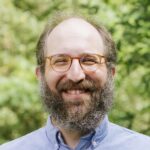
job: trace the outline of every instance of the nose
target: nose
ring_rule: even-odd
[[[84,80],[86,75],[85,74],[83,70],[80,65],[79,61],[77,59],[73,59],[75,60],[72,60],[72,63],[70,68],[66,73],[66,75],[67,79],[72,80],[73,82],[77,82],[76,83],[81,81]]]

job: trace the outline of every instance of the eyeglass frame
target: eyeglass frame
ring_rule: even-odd
[[[82,56],[87,54],[88,55],[95,55],[99,57],[100,59],[100,63],[97,64],[101,64],[109,62],[108,61],[107,57],[99,54],[94,54],[96,53],[92,54],[94,53],[84,53],[82,54],[78,57],[73,57],[69,55],[64,53],[59,53],[61,54],[57,54],[50,56],[45,57],[44,62],[42,65],[39,66],[43,66],[45,63],[47,58],[48,60],[49,58],[50,64],[53,70],[60,73],[67,72],[70,68],[72,64],[73,59],[78,59],[80,65],[82,69],[82,70],[86,71],[82,65],[81,64],[80,60],[82,57]],[[71,61],[71,62],[67,70],[63,71],[56,71],[51,63],[51,60],[53,56],[57,56],[58,55],[65,55],[70,57]],[[103,57],[104,61],[104,62],[101,61]]]

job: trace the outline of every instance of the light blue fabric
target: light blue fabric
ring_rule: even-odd
[[[150,150],[150,137],[140,134],[125,128],[121,127],[110,122],[108,120],[107,116],[106,116],[101,124],[92,132],[88,135],[85,136],[81,138],[79,143],[75,150]],[[61,138],[60,133],[57,128],[54,127],[51,123],[50,117],[49,116],[47,122],[46,126],[22,137],[7,143],[0,146],[0,150],[70,150],[68,146],[64,144],[62,139]]]

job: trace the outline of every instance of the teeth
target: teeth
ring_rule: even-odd
[[[85,91],[77,90],[68,90],[67,93],[72,94],[80,94],[84,92]]]

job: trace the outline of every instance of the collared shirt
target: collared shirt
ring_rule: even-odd
[[[80,150],[84,149],[88,149],[88,146],[89,148],[91,144],[90,140],[91,141],[93,136],[95,132],[96,131],[92,131],[92,132],[82,137],[81,138],[79,143],[77,147],[76,148],[77,150],[81,149]],[[61,134],[59,131],[58,136],[58,142],[60,146],[60,148],[61,146],[63,150],[64,148],[64,147],[69,150],[69,149],[68,145],[65,144],[61,136]]]
[[[94,131],[89,134],[85,136],[81,137],[80,141],[75,150],[150,150],[150,137],[143,135],[133,131],[109,122],[107,116],[106,116],[100,125]],[[58,129],[52,125],[50,118],[49,116],[47,122],[46,126],[22,137],[7,143],[0,146],[0,150],[71,150],[63,141],[63,140],[60,135],[60,133]]]

